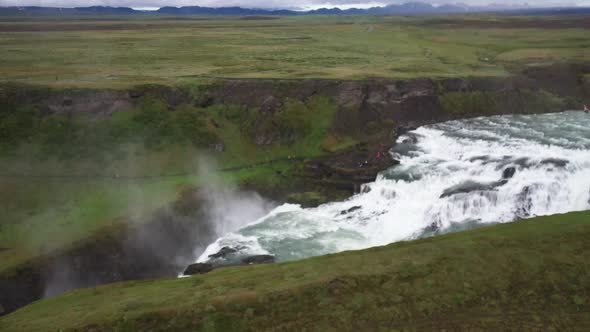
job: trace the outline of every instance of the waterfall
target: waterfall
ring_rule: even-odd
[[[380,174],[375,182],[364,185],[360,193],[343,202],[335,202],[304,210],[299,205],[285,204],[236,231],[223,236],[209,246],[197,261],[206,262],[209,256],[226,246],[236,249],[239,255],[273,254],[280,262],[347,250],[359,249],[497,223],[511,222],[523,218],[590,209],[590,116],[580,112],[566,112],[557,114],[499,116],[447,122],[420,128],[399,138],[396,147],[391,151],[392,157],[400,160],[400,164]]]

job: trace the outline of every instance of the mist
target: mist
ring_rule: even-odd
[[[276,204],[265,199],[255,192],[240,190],[230,184],[224,183],[217,172],[218,167],[212,159],[202,158],[199,164],[199,178],[207,179],[203,187],[204,199],[207,207],[206,212],[208,224],[214,225],[216,235],[220,236],[236,230],[245,225],[264,216],[276,206]]]
[[[48,264],[43,297],[53,297],[73,289],[127,280],[177,276],[203,253],[209,243],[226,234],[235,231],[245,225],[264,216],[277,205],[254,192],[241,190],[220,178],[214,158],[202,157],[198,158],[197,177],[199,185],[192,185],[179,188],[174,201],[169,203],[161,196],[161,207],[150,211],[150,203],[146,202],[147,190],[131,182],[126,185],[125,194],[130,196],[127,217],[118,218],[116,224],[105,234],[93,235],[91,241],[86,241],[81,245],[53,258]]]

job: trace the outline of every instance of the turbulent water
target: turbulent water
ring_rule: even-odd
[[[590,116],[581,112],[567,112],[558,114],[501,116],[448,122],[420,128],[400,138],[391,155],[402,163],[382,173],[375,182],[365,185],[360,193],[346,201],[332,203],[309,209],[287,204],[280,206],[267,215],[232,233],[227,234],[210,245],[197,261],[202,262],[225,246],[238,249],[240,255],[273,254],[279,262],[353,249],[358,249],[500,222],[508,222],[527,217],[590,209]]]

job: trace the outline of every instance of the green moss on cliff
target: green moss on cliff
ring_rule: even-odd
[[[494,113],[497,109],[497,97],[493,93],[480,91],[475,91],[473,92],[451,92],[443,94],[439,98],[442,107],[448,112],[459,115],[484,113]]]
[[[144,97],[135,109],[115,113],[111,116],[97,117],[87,114],[64,113],[60,114],[43,114],[35,107],[26,103],[15,106],[8,106],[0,111],[0,152],[17,149],[22,145],[34,145],[39,147],[44,156],[58,156],[64,158],[76,157],[80,158],[91,157],[112,153],[122,145],[130,143],[141,144],[149,148],[157,148],[177,144],[192,144],[196,147],[206,147],[219,140],[208,126],[207,119],[200,110],[184,105],[173,112],[163,100],[152,97]]]
[[[52,250],[71,241],[78,240],[107,225],[114,219],[138,212],[149,214],[155,208],[166,205],[179,187],[198,184],[201,179],[199,172],[201,159],[212,161],[211,169],[230,169],[220,175],[221,179],[236,184],[248,186],[269,195],[294,185],[289,173],[302,159],[316,156],[324,152],[320,146],[330,130],[336,110],[335,102],[328,97],[315,96],[303,102],[293,101],[270,117],[278,133],[289,131],[296,134],[293,141],[279,139],[266,146],[256,146],[244,128],[260,116],[259,110],[238,105],[219,104],[202,107],[187,103],[174,106],[167,103],[165,93],[151,93],[156,88],[147,86],[133,92],[139,95],[137,105],[127,110],[108,115],[80,114],[43,114],[36,108],[26,104],[13,108],[2,109],[0,116],[0,198],[0,209],[4,213],[0,220],[0,248],[9,248],[0,252],[0,270],[18,264],[47,250]],[[51,241],[44,240],[46,235],[51,237]],[[336,149],[347,146],[339,144]]]
[[[508,92],[496,91],[444,92],[439,97],[439,101],[441,106],[445,111],[458,116],[465,115],[478,115],[510,113],[536,113],[556,111],[561,111],[568,104],[566,100],[558,97],[555,95],[545,91],[535,91],[523,89],[521,90]]]

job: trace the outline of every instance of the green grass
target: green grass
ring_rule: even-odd
[[[73,291],[56,298],[41,300],[0,319],[0,326],[6,331],[131,331],[135,330],[166,331],[318,330],[489,330],[587,330],[590,326],[590,265],[586,257],[590,246],[590,212],[576,212],[563,215],[544,217],[415,241],[398,243],[366,250],[341,253],[294,262],[266,265],[220,269],[206,275],[187,278],[123,283]]]
[[[276,20],[252,21],[226,17],[185,20],[148,16],[140,18],[104,17],[100,20],[68,18],[58,22],[46,17],[30,18],[0,17],[0,51],[2,80],[58,86],[118,87],[155,82],[169,84],[198,80],[207,76],[245,78],[316,78],[361,79],[375,77],[400,78],[429,77],[507,76],[509,66],[548,63],[559,61],[586,61],[590,59],[587,31],[572,24],[562,27],[543,28],[543,25],[584,19],[579,17],[525,17],[469,15],[437,17],[386,17],[355,16],[333,17],[282,17]],[[523,21],[534,21],[536,25],[526,28],[514,26]],[[453,24],[440,23],[443,18]],[[367,24],[375,29],[368,33]]]

